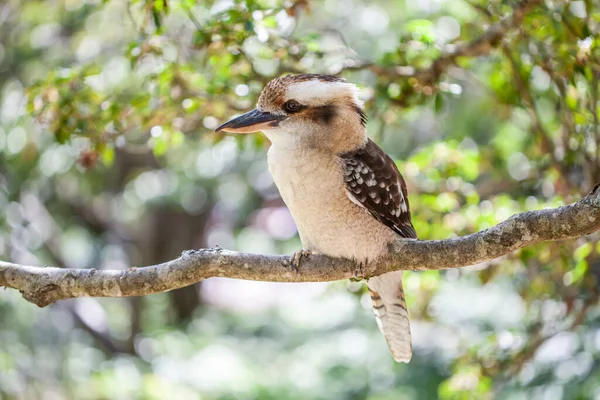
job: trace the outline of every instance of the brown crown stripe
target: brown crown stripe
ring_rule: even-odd
[[[293,83],[312,80],[318,80],[326,82],[346,82],[346,80],[342,78],[335,76],[323,74],[300,74],[296,75],[287,75],[283,77],[279,78],[282,82],[284,81],[287,83]]]
[[[259,98],[259,107],[274,103],[282,103],[284,99],[286,88],[290,85],[296,83],[313,80],[319,80],[325,82],[347,82],[343,79],[335,76],[320,74],[300,74],[298,75],[288,75],[271,80],[264,89]]]

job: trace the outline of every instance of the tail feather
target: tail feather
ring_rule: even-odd
[[[373,304],[373,308],[377,323],[387,342],[394,359],[398,362],[403,362],[407,363],[411,360],[412,352],[410,326],[408,311],[406,306],[402,284],[402,271],[395,271],[371,278],[370,278],[367,283]]]

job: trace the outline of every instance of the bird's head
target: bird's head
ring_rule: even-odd
[[[217,128],[217,130],[235,133],[250,133],[263,131],[275,147],[307,147],[340,153],[356,149],[364,144],[367,139],[365,127],[366,119],[362,103],[358,98],[358,90],[355,85],[347,82],[342,78],[326,75],[304,74],[300,75],[289,75],[270,81],[260,95],[257,108],[229,121]]]

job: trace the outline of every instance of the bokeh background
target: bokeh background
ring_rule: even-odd
[[[407,70],[428,68],[441,52],[474,40],[523,3],[503,0],[422,0],[418,1],[352,0],[208,0],[2,0],[0,10],[0,258],[22,264],[114,269],[153,264],[177,257],[183,250],[211,246],[260,253],[290,253],[300,248],[295,226],[266,169],[267,140],[261,136],[236,138],[212,132],[219,123],[252,107],[265,82],[286,72],[336,73],[361,86],[369,117],[368,134],[395,158],[408,183],[414,223],[421,239],[441,239],[485,229],[518,212],[556,206],[576,200],[600,182],[599,65],[600,10],[596,1],[545,0],[528,7],[525,18],[477,57],[462,57],[428,82],[406,77]],[[598,307],[599,246],[596,235],[566,242],[539,244],[492,262],[460,269],[405,274],[405,290],[412,319],[414,358],[408,365],[394,363],[376,326],[363,284],[355,282],[284,284],[212,279],[187,288],[141,298],[68,300],[40,309],[22,299],[17,291],[0,290],[0,399],[471,399],[600,399],[600,311]]]

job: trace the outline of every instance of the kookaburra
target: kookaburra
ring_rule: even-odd
[[[272,80],[261,93],[256,109],[231,120],[218,127],[217,131],[240,133],[264,132],[272,144],[268,152],[268,167],[283,199],[295,220],[304,250],[334,257],[341,257],[363,262],[374,259],[388,251],[388,244],[399,237],[416,238],[416,233],[412,225],[405,182],[393,160],[379,147],[367,137],[365,112],[356,86],[340,78],[326,75],[303,74],[286,76]],[[412,356],[409,318],[402,286],[402,270],[370,278],[367,283],[373,303],[373,308],[379,327],[386,339],[394,359],[400,362],[408,362]]]

